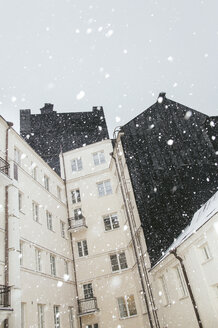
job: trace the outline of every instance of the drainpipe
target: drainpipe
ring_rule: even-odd
[[[147,298],[144,284],[143,277],[141,270],[140,262],[138,257],[137,248],[136,244],[132,227],[127,205],[122,184],[120,173],[119,171],[117,162],[115,157],[112,152],[110,155],[114,160],[116,168],[118,174],[118,178],[121,190],[123,201],[124,199],[124,204],[127,216],[128,223],[130,228],[131,237],[133,244],[134,251],[136,259],[138,270],[144,298],[148,314],[149,321],[150,325],[151,328],[154,328],[153,324],[149,307],[149,304]]]
[[[75,280],[76,294],[78,309],[79,307],[79,295],[78,290],[77,277],[75,261],[74,250],[73,242],[72,238],[72,234],[70,231],[71,248],[72,252],[73,266],[74,276]],[[61,149],[61,153],[63,165],[64,177],[65,194],[66,200],[67,209],[68,219],[68,224],[70,227],[70,214],[68,198],[67,190],[66,175],[65,159],[64,158],[62,148]],[[79,324],[80,328],[82,328],[82,320],[80,316],[79,318]]]
[[[185,267],[184,264],[183,260],[177,253],[177,249],[174,249],[170,251],[180,263],[181,268],[183,273],[188,290],[191,300],[196,317],[198,324],[199,328],[203,328],[202,322],[200,318],[200,316],[196,302],[193,294],[190,282],[188,278],[187,272]]]
[[[9,244],[8,236],[9,232],[9,227],[8,229],[9,224],[8,219],[9,221],[8,202],[8,186],[6,186],[5,189],[5,261],[4,274],[5,286],[8,287],[9,285],[9,252],[8,248]],[[6,130],[6,138],[5,151],[5,155],[6,165],[8,162],[8,158],[9,138],[9,131],[10,129],[13,125],[13,123],[9,122],[7,122],[8,126]],[[4,323],[4,327],[6,328],[9,327],[8,324],[8,319],[6,319]],[[8,175],[8,168],[6,172]]]

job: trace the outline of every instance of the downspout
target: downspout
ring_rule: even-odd
[[[193,294],[191,286],[187,273],[183,260],[177,253],[177,249],[176,248],[170,251],[170,254],[171,252],[180,263],[181,268],[183,273],[188,290],[191,300],[196,317],[198,324],[199,328],[203,328],[202,322],[200,318],[200,316],[196,302]]]
[[[133,244],[134,251],[136,259],[138,270],[144,298],[148,314],[149,321],[150,325],[151,328],[154,328],[152,320],[148,302],[147,298],[141,270],[140,262],[138,257],[137,248],[134,237],[134,235],[132,227],[130,218],[126,201],[122,184],[121,178],[116,159],[113,154],[112,152],[111,155],[111,156],[114,160],[116,168],[118,174],[118,178],[120,186],[126,212],[127,216],[128,223],[130,228],[131,237]]]
[[[5,258],[4,277],[4,283],[7,289],[8,289],[9,285],[9,239],[9,218],[8,199],[8,186],[6,186],[5,189]],[[13,123],[9,122],[7,122],[8,126],[6,130],[6,136],[5,153],[5,157],[6,165],[8,162],[8,158],[9,138],[9,131],[10,129],[13,125]],[[4,327],[6,328],[9,327],[8,324],[8,319],[6,319],[4,323]],[[9,298],[8,300],[9,295],[7,293],[7,306],[9,303]],[[8,176],[8,169],[7,167],[6,173]]]
[[[72,251],[73,267],[75,282],[76,294],[78,309],[79,307],[79,297],[77,281],[77,277],[75,261],[74,250],[72,237],[72,233],[70,231],[71,249]],[[67,209],[68,219],[68,224],[70,227],[70,215],[69,206],[67,190],[66,175],[66,171],[65,162],[62,149],[61,150],[62,160],[63,164],[64,178],[65,193]],[[79,318],[79,322],[80,328],[82,328],[82,320],[80,316]]]

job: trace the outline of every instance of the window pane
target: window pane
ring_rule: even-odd
[[[98,192],[100,197],[105,195],[104,187],[103,183],[99,183],[97,184],[98,188]]]
[[[117,216],[115,215],[111,216],[111,217],[113,229],[119,228],[119,221]]]
[[[76,162],[76,160],[72,160],[71,163],[72,172],[73,172],[77,171]]]
[[[77,243],[78,247],[78,251],[79,257],[82,257],[83,255],[82,243],[80,242]]]
[[[111,186],[110,181],[105,181],[104,185],[105,183],[105,187],[106,193],[107,195],[112,193],[112,189]]]
[[[112,229],[110,219],[109,217],[105,218],[104,219],[105,231],[111,230]]]
[[[128,317],[128,315],[126,306],[125,302],[124,297],[120,297],[119,299],[118,297],[118,301],[120,316],[121,318]]]
[[[93,158],[94,162],[95,165],[99,165],[99,162],[98,153],[94,153],[96,154],[93,154]]]
[[[103,163],[105,163],[105,159],[104,152],[99,152],[99,157],[101,165]]]
[[[127,304],[129,312],[129,315],[132,316],[137,314],[136,307],[134,299],[134,297],[135,296],[131,295],[127,297]]]
[[[127,267],[127,263],[125,253],[123,253],[125,252],[121,253],[118,255],[119,257],[120,266],[121,270],[124,269],[128,268]]]
[[[78,157],[77,162],[78,171],[82,170],[82,160],[83,159],[79,158]]]
[[[93,293],[92,284],[91,283],[83,285],[84,294],[84,298],[86,299],[93,298]]]
[[[118,261],[117,256],[116,254],[112,255],[110,257],[112,269],[112,271],[118,271],[119,269]]]
[[[83,246],[84,256],[87,256],[88,255],[88,251],[87,242],[86,240],[83,240]]]

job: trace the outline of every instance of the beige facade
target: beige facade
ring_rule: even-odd
[[[182,233],[156,265],[151,269],[145,240],[122,147],[122,134],[118,132],[114,146],[110,140],[104,140],[60,155],[61,177],[56,174],[8,124],[4,119],[0,117],[0,328],[4,327],[6,320],[9,328],[69,328],[117,328],[148,327],[157,328],[192,327],[216,328],[218,321],[217,313],[218,301],[218,267],[217,244],[218,222],[217,210],[218,198],[217,193],[196,213],[190,226]],[[188,286],[180,262],[169,250],[176,250],[183,262],[191,288],[201,322],[199,326]]]

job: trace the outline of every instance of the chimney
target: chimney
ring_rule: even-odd
[[[158,97],[157,101],[159,104],[163,103],[164,100],[166,96],[166,93],[165,92],[161,92]]]
[[[54,111],[53,110],[54,105],[50,103],[45,103],[43,108],[40,109],[42,115],[43,114],[48,114]]]

